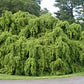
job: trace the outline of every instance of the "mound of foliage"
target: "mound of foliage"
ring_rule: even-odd
[[[83,44],[84,36],[84,31],[81,31],[81,27],[80,25],[75,23],[71,24],[70,24],[66,21],[61,21],[54,17],[49,14],[43,15],[39,17],[37,17],[26,12],[22,12],[20,11],[14,14],[11,14],[13,13],[6,11],[8,12],[3,13],[1,17],[0,18],[0,73],[6,74],[21,75],[35,76],[48,75],[57,75],[66,74],[83,71],[84,69],[84,42]]]

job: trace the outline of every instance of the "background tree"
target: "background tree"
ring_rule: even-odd
[[[45,14],[46,14],[50,11],[46,8],[45,8],[41,10],[40,15]]]
[[[43,0],[32,0],[38,3],[39,4],[41,4],[41,1]]]
[[[55,0],[56,4],[54,5],[59,8],[59,11],[54,13],[56,14],[56,15],[59,19],[63,20],[67,20],[71,23],[75,21],[74,11],[75,12],[77,13],[78,11],[75,10],[80,6],[81,6],[84,11],[84,1],[82,0]],[[81,11],[80,10],[80,12],[81,12]]]
[[[79,0],[78,5],[75,9],[76,9],[76,11],[78,14],[77,13],[78,17],[79,18],[84,18],[84,1],[83,0]]]
[[[76,17],[76,21],[82,25],[84,28],[84,0],[79,0],[78,5],[75,9],[76,9],[75,12],[77,12]]]
[[[28,12],[37,16],[39,16],[40,12],[40,5],[39,5],[41,1],[42,0],[0,0],[0,15],[3,11],[7,10],[12,12],[13,13],[14,13],[20,10],[23,11]],[[39,4],[38,5],[38,3],[39,3]]]

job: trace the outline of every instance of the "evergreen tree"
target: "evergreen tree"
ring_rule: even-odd
[[[39,6],[38,1],[40,3],[40,0],[0,0],[0,15],[3,11],[7,10],[12,12],[13,13],[18,12],[20,10],[26,12],[28,12],[37,16],[39,16],[40,12],[40,5]]]
[[[46,14],[50,11],[46,8],[45,8],[41,10],[40,15],[45,14]]]
[[[33,76],[52,75],[57,75],[68,74],[73,73],[80,72],[84,71],[84,31],[81,31],[81,27],[80,25],[75,23],[71,24],[68,23],[70,22],[65,21],[61,21],[58,19],[52,16],[49,13],[45,14],[42,15],[38,17],[34,15],[32,15],[27,12],[23,12],[19,11],[19,12],[13,14],[10,12],[6,11],[5,14],[4,12],[0,18],[0,74],[4,74],[23,75]]]
[[[84,5],[84,1],[83,0],[79,1],[81,0],[55,0],[56,4],[54,5],[59,8],[59,11],[55,13],[59,19],[63,20],[67,20],[71,23],[74,22],[76,17],[74,16],[74,12],[78,12],[74,10],[76,10],[76,8],[77,8],[81,5],[83,9]]]
[[[83,0],[79,0],[78,5],[76,8],[77,15],[76,19],[78,23],[80,23],[84,28],[84,1]]]

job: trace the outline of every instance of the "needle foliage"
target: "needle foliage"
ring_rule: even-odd
[[[5,14],[4,12],[0,18],[0,73],[4,74],[21,75],[35,76],[52,75],[58,75],[67,74],[84,71],[84,42],[83,44],[84,38],[84,31],[81,31],[81,26],[78,24],[74,23],[70,25],[67,21],[61,21],[58,19],[54,17],[49,14],[44,15],[37,17],[26,12],[22,12],[20,11],[14,14],[13,14],[10,12],[6,11]]]

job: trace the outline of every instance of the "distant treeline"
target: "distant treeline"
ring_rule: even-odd
[[[39,5],[41,2],[41,0],[0,0],[0,15],[5,11],[7,10],[13,12],[11,13],[15,13],[19,11],[20,10],[25,12],[29,12],[31,14],[35,14],[33,15],[39,16],[40,14],[40,5]]]

